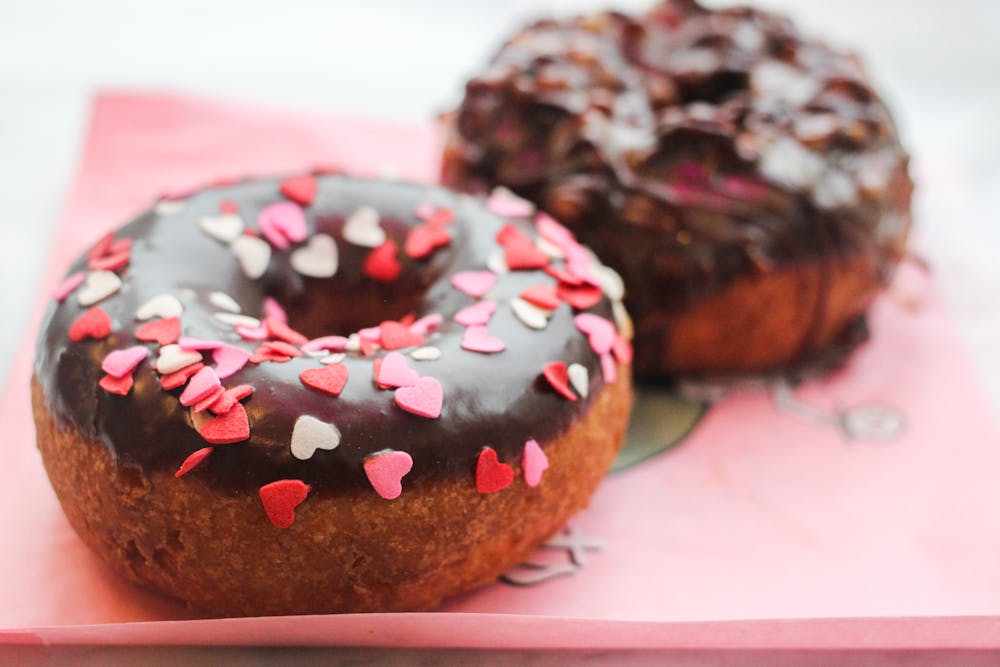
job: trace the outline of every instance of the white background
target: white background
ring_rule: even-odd
[[[98,88],[175,89],[304,108],[404,120],[426,120],[460,99],[463,81],[494,51],[502,35],[527,18],[550,12],[565,13],[615,2],[510,0],[506,2],[442,0],[344,2],[332,0],[172,0],[168,3],[139,0],[0,0],[0,267],[0,383],[5,376],[35,299],[55,220],[75,167],[91,94]],[[995,222],[1000,203],[1000,3],[993,0],[938,1],[934,0],[761,0],[761,5],[788,12],[811,32],[861,52],[896,113],[907,145],[915,155],[915,176],[947,165],[951,177],[920,185],[916,205],[921,238],[936,261],[936,273],[972,349],[996,406],[1000,406],[1000,356],[994,349],[1000,338],[997,257],[1000,231]],[[644,1],[618,0],[619,8],[647,7]]]

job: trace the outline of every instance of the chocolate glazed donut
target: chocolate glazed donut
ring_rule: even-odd
[[[862,315],[902,255],[910,224],[911,179],[892,119],[855,58],[801,36],[786,18],[743,7],[712,12],[689,0],[660,3],[642,17],[608,13],[562,21],[540,20],[507,40],[486,70],[468,82],[464,101],[453,117],[442,170],[445,183],[475,192],[502,184],[557,216],[625,278],[628,308],[636,320],[636,370],[639,375],[744,373],[834,364],[867,335]]]
[[[38,442],[50,478],[71,523],[87,544],[124,577],[214,614],[269,614],[420,609],[436,605],[443,597],[487,583],[523,559],[586,503],[622,443],[631,400],[628,341],[611,319],[622,318],[620,278],[604,267],[564,227],[523,200],[502,192],[484,200],[425,186],[309,175],[214,186],[156,207],[102,240],[71,268],[40,328],[33,385]]]

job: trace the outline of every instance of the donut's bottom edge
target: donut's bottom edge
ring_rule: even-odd
[[[267,520],[258,495],[211,488],[193,472],[177,480],[170,471],[144,472],[117,464],[105,446],[70,427],[60,428],[47,407],[41,385],[32,378],[32,399],[39,449],[49,478],[71,526],[104,563],[131,583],[177,600],[204,616],[253,616],[330,613],[433,610],[447,597],[485,586],[522,561],[586,505],[623,444],[632,402],[631,369],[620,366],[617,382],[605,387],[571,429],[543,446],[550,465],[535,488],[526,485],[519,461],[513,463],[514,483],[498,492],[478,494],[473,469],[467,478],[425,482],[408,489],[404,477],[401,497],[385,501],[373,491],[346,497],[313,496],[297,507],[295,521],[289,529],[278,529]]]

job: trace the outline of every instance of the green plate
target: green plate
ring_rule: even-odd
[[[641,384],[637,386],[636,398],[625,445],[612,467],[612,472],[630,467],[666,450],[682,441],[693,429],[707,411],[708,403],[690,400],[679,395],[675,387],[669,385]]]

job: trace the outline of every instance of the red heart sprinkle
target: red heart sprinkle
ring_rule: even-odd
[[[530,241],[513,241],[504,245],[506,252],[506,262],[510,270],[522,270],[541,269],[545,267],[549,264],[549,258],[544,252],[539,249]]]
[[[99,385],[107,392],[124,396],[128,394],[133,385],[133,378],[131,374],[127,374],[119,378],[116,378],[110,375],[106,375],[99,380]]]
[[[237,214],[240,210],[238,204],[232,200],[226,199],[221,202],[219,208],[220,213],[229,214]]]
[[[616,334],[612,347],[612,351],[616,360],[621,364],[627,365],[632,363],[633,355],[633,351],[631,343],[625,337],[620,334]]]
[[[73,322],[68,331],[69,338],[74,342],[78,342],[88,337],[95,339],[102,339],[110,334],[112,326],[111,320],[107,313],[99,306],[94,306],[83,313]]]
[[[407,237],[404,247],[406,254],[415,259],[424,258],[437,248],[447,245],[451,242],[451,236],[444,228],[427,225],[412,228]]]
[[[299,377],[302,384],[309,387],[334,396],[339,396],[343,389],[348,378],[348,368],[342,364],[329,364],[323,367],[308,369],[302,372]]]
[[[305,336],[291,328],[287,324],[276,317],[270,316],[264,319],[264,324],[270,336],[293,345],[298,346],[306,344],[309,339]]]
[[[402,270],[402,266],[397,257],[397,244],[391,240],[386,240],[383,244],[371,251],[363,264],[363,273],[367,276],[381,282],[394,282],[399,276]]]
[[[175,478],[179,478],[189,472],[196,467],[210,454],[211,454],[214,448],[210,447],[205,447],[194,452],[186,458],[179,468],[175,473]]]
[[[226,413],[232,408],[235,403],[249,396],[253,393],[253,387],[249,385],[244,384],[225,390],[222,394],[209,408],[214,414],[219,415]]]
[[[259,494],[266,514],[271,523],[277,527],[285,529],[290,527],[295,521],[295,508],[304,501],[311,490],[310,486],[299,480],[279,480],[260,487]]]
[[[170,390],[181,386],[192,376],[204,368],[204,363],[200,362],[196,362],[174,372],[160,376],[160,381],[161,387],[165,390]]]
[[[400,322],[390,321],[381,322],[380,329],[380,343],[384,350],[395,350],[423,345],[425,341],[424,337],[418,334],[411,332],[408,326]]]
[[[486,446],[479,454],[476,469],[476,488],[479,493],[484,494],[500,491],[510,485],[514,478],[514,470],[510,465],[499,462],[496,450]]]
[[[578,310],[585,310],[598,304],[602,297],[602,292],[600,288],[595,286],[584,284],[576,286],[570,285],[566,283],[560,283],[557,288],[557,293],[560,298],[568,303],[574,308]]]
[[[126,237],[114,240],[113,241],[110,246],[107,254],[111,255],[120,254],[131,250],[133,243],[133,239]]]
[[[506,223],[497,234],[495,238],[496,242],[502,246],[506,246],[512,243],[531,243],[531,239],[515,225],[511,223]]]
[[[454,213],[451,209],[443,208],[437,208],[429,215],[425,219],[428,225],[435,227],[441,227],[446,226],[452,223],[455,217]]]
[[[124,251],[92,259],[88,261],[88,268],[91,270],[104,270],[116,272],[124,268],[130,262],[130,250],[126,249]]]
[[[548,310],[555,310],[561,302],[554,285],[538,284],[527,288],[521,292],[520,297],[524,300],[540,308]]]
[[[583,279],[565,269],[555,267],[550,265],[544,269],[545,273],[556,279],[560,283],[565,283],[571,286],[578,286],[584,284]]]
[[[283,195],[295,202],[303,206],[309,206],[313,201],[317,191],[317,181],[311,176],[299,176],[286,179],[280,184],[280,190]]]
[[[577,397],[570,387],[568,372],[566,362],[551,362],[546,365],[543,370],[543,375],[549,383],[559,394],[572,401],[576,401]]]
[[[192,412],[199,413],[211,408],[215,404],[219,401],[225,392],[224,387],[220,386],[215,389],[206,397],[193,405]]]
[[[177,342],[181,333],[180,319],[177,317],[162,319],[152,321],[143,325],[134,333],[137,340],[145,342],[156,342],[162,346]]]
[[[247,413],[241,404],[237,402],[225,413],[217,416],[201,426],[199,433],[206,441],[212,444],[230,444],[247,440],[250,435],[250,431]]]
[[[107,233],[103,236],[88,250],[87,255],[88,261],[94,260],[104,256],[109,252],[112,243],[114,239],[114,231],[112,231]]]

